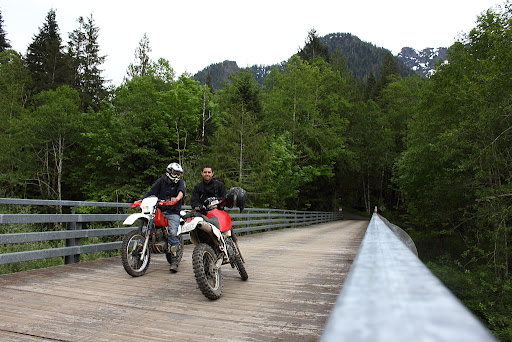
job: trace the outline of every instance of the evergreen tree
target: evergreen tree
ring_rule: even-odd
[[[372,70],[369,75],[364,86],[364,98],[365,100],[369,100],[371,97],[373,100],[374,89],[376,86],[376,82],[377,82],[374,74]]]
[[[135,51],[135,58],[134,63],[132,63],[128,66],[127,75],[131,78],[138,76],[146,76],[150,74],[151,66],[152,62],[150,59],[149,54],[152,50],[149,44],[150,42],[146,32],[141,40],[140,40],[138,48]]]
[[[35,91],[55,89],[61,85],[68,85],[72,84],[72,74],[69,60],[62,51],[61,40],[59,33],[59,28],[57,23],[55,10],[51,9],[48,13],[43,27],[39,29],[39,34],[35,36],[33,42],[28,46],[26,61],[34,81]]]
[[[94,20],[91,13],[91,16],[85,20],[82,16],[78,18],[79,28],[69,34],[68,51],[68,55],[71,59],[72,66],[74,73],[74,87],[80,92],[82,111],[90,107],[97,111],[99,104],[105,97],[107,92],[104,87],[104,80],[101,73],[100,65],[104,62],[106,57],[99,54],[98,34],[99,30],[94,24]]]
[[[2,52],[6,50],[11,48],[11,46],[7,38],[6,37],[6,33],[3,28],[3,20],[1,10],[0,12],[0,52]]]
[[[304,48],[299,50],[298,54],[301,59],[305,61],[320,57],[324,59],[324,61],[329,62],[329,48],[321,40],[318,36],[314,27],[308,34],[305,44]]]
[[[382,92],[388,84],[400,78],[400,73],[399,69],[398,64],[394,56],[389,52],[387,52],[383,63],[380,69],[379,76],[375,85],[370,95],[371,99],[376,99],[380,97]]]

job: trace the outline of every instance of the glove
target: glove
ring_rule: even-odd
[[[161,205],[166,205],[171,206],[176,204],[177,202],[178,204],[178,200],[176,200],[178,199],[170,200],[158,203]]]
[[[135,208],[140,206],[142,201],[141,200],[137,200],[139,201],[136,201],[131,204],[130,203],[130,208]]]

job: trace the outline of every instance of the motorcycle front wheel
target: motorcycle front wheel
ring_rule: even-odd
[[[143,257],[141,258],[143,248],[145,240],[145,236],[138,230],[134,230],[127,234],[124,238],[122,243],[121,252],[122,265],[127,273],[133,277],[141,276],[146,273],[150,262],[150,248],[148,247],[145,252]]]
[[[216,300],[221,296],[223,283],[222,282],[221,268],[216,266],[217,256],[213,249],[208,244],[200,243],[194,249],[192,257],[192,260],[195,278],[200,290],[205,297],[211,300]]]
[[[242,280],[244,281],[248,280],[248,275],[245,266],[238,249],[236,245],[232,239],[228,237],[227,242],[228,240],[228,249],[230,261],[232,267],[236,267],[240,275]]]

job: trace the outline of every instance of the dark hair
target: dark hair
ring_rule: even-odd
[[[209,168],[213,171],[211,172],[214,172],[213,166],[210,164],[204,164],[202,167],[201,171],[203,172],[205,168]]]

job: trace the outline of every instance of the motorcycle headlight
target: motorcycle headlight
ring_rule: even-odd
[[[142,212],[146,214],[149,214],[150,212],[150,206],[143,206],[142,208]]]

